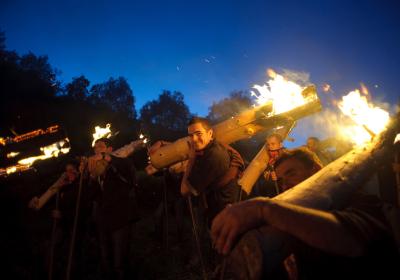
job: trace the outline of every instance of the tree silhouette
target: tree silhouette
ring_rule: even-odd
[[[120,77],[116,79],[111,78],[106,82],[98,84],[93,85],[90,91],[91,95],[89,99],[93,104],[97,105],[101,105],[103,104],[109,106],[113,111],[118,113],[127,115],[129,118],[134,119],[136,118],[135,99],[132,91],[127,81],[124,77]]]
[[[176,138],[185,134],[187,128],[187,124],[191,116],[188,106],[184,103],[184,97],[182,93],[176,91],[172,93],[165,89],[159,96],[157,100],[150,101],[143,105],[140,111],[140,119],[143,125],[150,133],[153,140],[161,139],[168,140],[176,140]]]
[[[230,93],[229,97],[223,99],[217,102],[214,102],[209,108],[208,119],[214,124],[215,124],[232,117],[245,110],[250,108],[252,104],[252,101],[248,92],[242,91],[235,91]]]
[[[90,84],[90,82],[85,76],[81,75],[81,76],[73,78],[72,82],[68,83],[65,87],[65,94],[70,97],[74,100],[85,100],[89,97],[89,92],[88,88]]]

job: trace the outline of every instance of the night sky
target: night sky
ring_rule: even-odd
[[[319,86],[326,82],[331,85],[335,95],[341,96],[358,87],[362,81],[370,90],[374,99],[392,104],[398,102],[398,69],[400,65],[400,5],[398,1],[234,1],[100,1],[75,0],[61,1],[32,1],[2,0],[0,6],[0,29],[6,32],[6,48],[22,54],[32,51],[35,55],[48,55],[51,64],[62,72],[59,77],[65,84],[83,73],[93,84],[106,81],[110,77],[123,76],[127,78],[136,98],[136,111],[146,102],[156,98],[164,90],[181,91],[192,112],[205,116],[211,103],[225,97],[233,90],[249,90],[253,84],[262,84],[267,80],[265,69],[272,68],[279,72],[285,69],[309,73],[311,82]]]

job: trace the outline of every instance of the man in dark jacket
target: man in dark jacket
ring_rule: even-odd
[[[188,126],[188,132],[191,142],[191,149],[188,166],[182,181],[181,188],[181,194],[186,195],[193,194],[203,196],[203,200],[206,207],[206,213],[209,223],[227,204],[237,202],[240,192],[240,187],[236,184],[236,180],[243,166],[243,161],[238,153],[232,148],[222,144],[213,138],[213,131],[207,119],[198,117],[194,117],[190,122]]]
[[[126,276],[126,269],[129,250],[129,239],[130,225],[134,218],[133,208],[135,204],[131,195],[131,190],[135,183],[133,174],[133,165],[128,159],[115,157],[111,154],[113,148],[110,140],[102,137],[95,142],[94,150],[95,154],[88,159],[88,168],[91,180],[91,184],[94,189],[96,202],[95,217],[98,229],[101,253],[103,274],[106,279],[124,279]]]

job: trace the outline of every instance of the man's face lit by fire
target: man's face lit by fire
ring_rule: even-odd
[[[267,146],[268,150],[273,151],[273,150],[277,150],[282,148],[282,143],[277,137],[273,136],[267,138]]]
[[[211,142],[213,133],[212,129],[206,130],[201,123],[195,123],[188,126],[188,134],[193,145],[195,150],[199,151],[203,149]]]
[[[310,167],[305,164],[301,161],[296,158],[289,158],[277,166],[275,170],[281,191],[285,191],[295,186],[310,177],[321,168],[316,165]]]
[[[97,141],[94,146],[94,151],[96,155],[99,154],[103,153],[107,153],[107,154],[112,152],[112,147],[107,147],[107,145],[102,141]]]
[[[314,152],[317,151],[318,147],[318,142],[314,139],[311,138],[307,140],[307,145],[308,149]]]

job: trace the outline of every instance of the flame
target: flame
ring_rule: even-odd
[[[42,155],[27,158],[19,160],[18,163],[25,166],[30,166],[37,160],[42,160],[53,157],[58,157],[59,153],[65,154],[69,152],[70,148],[65,148],[63,147],[66,142],[68,142],[68,138],[64,140],[60,141],[51,145],[39,148],[41,149]]]
[[[304,88],[297,84],[284,78],[282,75],[278,74],[274,71],[272,69],[268,69],[267,72],[271,79],[265,84],[261,86],[259,85],[254,85],[253,88],[257,90],[259,94],[254,93],[256,92],[251,91],[252,96],[256,96],[256,101],[258,105],[262,105],[271,102],[274,106],[270,115],[282,113],[290,110],[294,108],[305,104],[310,101],[301,94]],[[309,98],[315,98],[314,96]]]
[[[396,135],[394,142],[394,144],[398,144],[396,143],[400,142],[400,133]]]
[[[0,144],[4,146],[6,145],[6,139],[5,139],[2,137],[0,137]]]
[[[9,167],[0,169],[0,175],[10,174],[19,171],[24,171],[30,169],[33,163],[38,160],[42,160],[47,159],[53,157],[58,157],[60,153],[65,154],[70,151],[70,147],[65,147],[63,146],[69,142],[68,138],[65,139],[47,146],[39,148],[42,153],[40,156],[35,156],[19,160],[17,164],[13,166],[9,166]],[[19,154],[19,152],[15,152],[15,154]]]
[[[7,154],[7,158],[12,158],[18,155],[19,154],[21,153],[19,152],[11,152]]]
[[[360,145],[371,140],[373,136],[383,131],[386,127],[389,121],[389,113],[371,103],[369,103],[366,97],[361,95],[359,90],[357,89],[344,96],[338,104],[338,106],[344,115],[348,116],[353,121],[355,125],[341,128],[342,134],[353,141],[356,145]]]
[[[369,95],[369,93],[368,89],[365,85],[364,83],[360,83],[360,85],[361,93],[365,95]]]
[[[103,128],[99,126],[96,126],[95,129],[95,133],[91,135],[93,135],[92,147],[94,147],[95,141],[101,138],[110,138],[112,135],[110,127],[111,127],[111,123],[110,125],[109,123],[105,125],[107,126]]]

